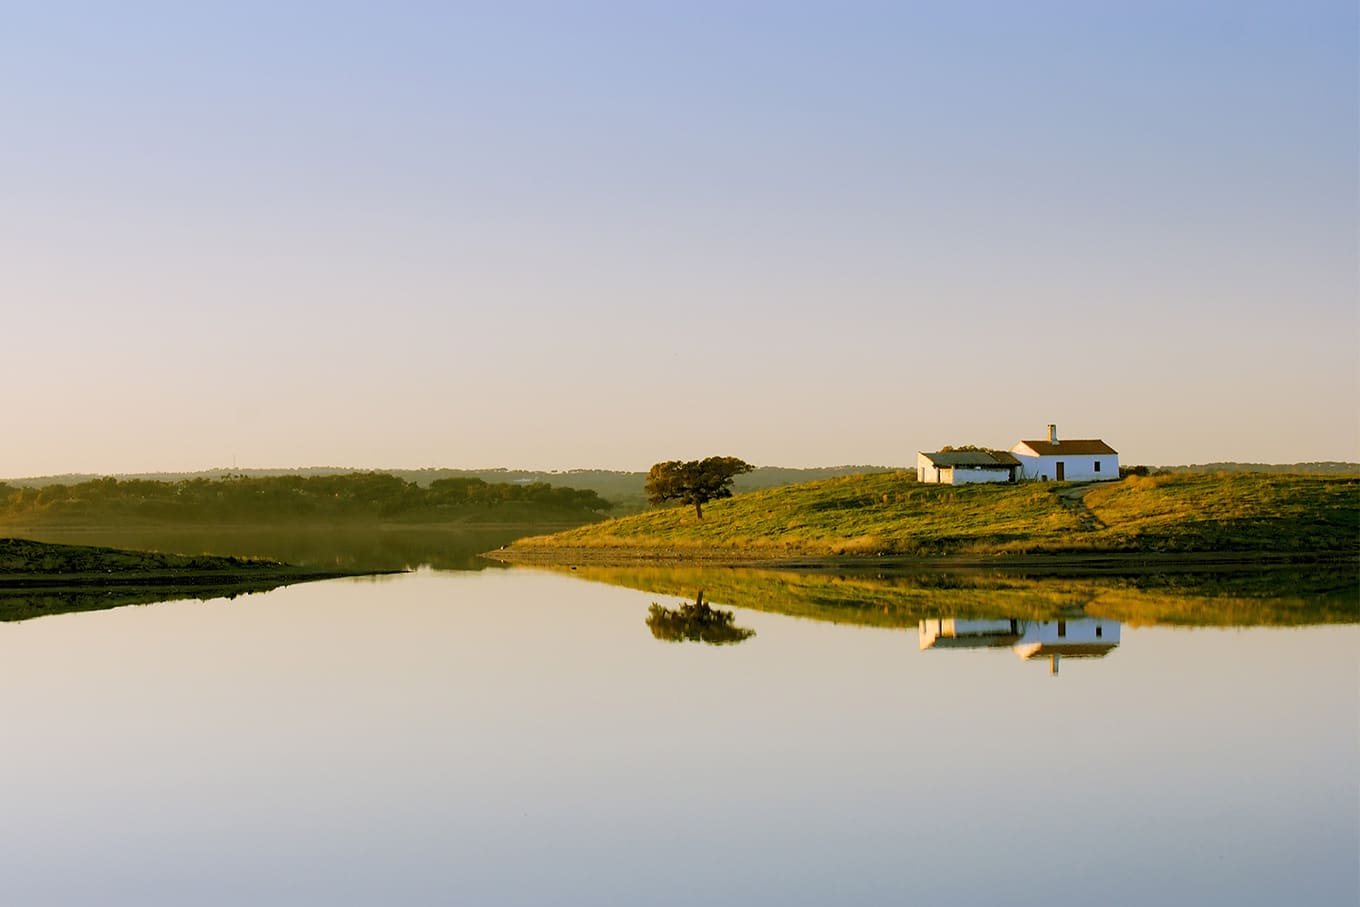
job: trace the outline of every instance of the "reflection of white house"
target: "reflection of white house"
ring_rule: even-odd
[[[1047,440],[1021,440],[1011,450],[1021,465],[1022,478],[1060,481],[1117,479],[1119,475],[1118,453],[1102,440],[1092,439],[1062,441],[1058,439],[1055,425],[1049,424]]]
[[[1070,620],[1035,621],[1007,619],[983,620],[967,620],[945,618],[920,621],[918,634],[921,650],[939,648],[1010,648],[1023,659],[1049,658],[1051,673],[1057,674],[1060,658],[1103,657],[1120,644],[1120,625],[1118,621],[1096,618],[1081,618]]]
[[[921,650],[932,648],[1009,648],[1021,639],[1023,621],[1012,619],[977,620],[973,619],[945,618],[919,621],[919,642]]]
[[[917,477],[919,482],[930,483],[957,484],[987,482],[1014,482],[1022,462],[1011,454],[1003,451],[977,450],[958,450],[927,453],[918,451]]]

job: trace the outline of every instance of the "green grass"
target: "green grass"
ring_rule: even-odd
[[[1360,479],[1239,473],[1211,475],[1176,475],[1136,477],[1090,489],[1084,503],[1108,528],[1101,536],[1106,543],[1142,550],[1199,551],[1209,550],[1344,551],[1360,554]]]
[[[707,505],[701,522],[688,507],[672,507],[515,542],[526,548],[620,548],[674,552],[713,550],[780,556],[992,554],[1057,552],[1260,551],[1339,554],[1360,552],[1360,479],[1252,474],[1142,476],[1091,487],[1084,498],[1095,520],[1085,519],[1059,498],[1064,482],[951,486],[918,484],[910,472],[845,477],[744,494]]]

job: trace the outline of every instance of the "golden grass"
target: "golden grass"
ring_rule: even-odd
[[[744,494],[708,505],[701,522],[687,506],[666,508],[518,541],[518,546],[786,552],[802,556],[1129,551],[1192,551],[1259,550],[1306,552],[1360,552],[1360,479],[1242,473],[1137,477],[1090,487],[1083,500],[1100,523],[1089,522],[1059,499],[1058,492],[1071,485],[1044,483],[949,486],[917,484],[912,473],[898,472],[844,477]]]

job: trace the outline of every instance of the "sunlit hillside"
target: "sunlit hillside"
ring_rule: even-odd
[[[906,555],[1113,551],[1284,551],[1298,553],[1356,551],[1360,540],[1360,479],[1251,474],[1138,476],[1107,484],[1033,483],[951,486],[916,483],[910,473],[896,472],[840,478],[745,494],[710,504],[699,521],[690,507],[675,506],[515,543],[520,548],[555,547],[744,551],[767,555]]]

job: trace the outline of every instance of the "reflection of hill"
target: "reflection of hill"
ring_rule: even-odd
[[[700,589],[714,603],[831,622],[916,629],[920,621],[947,613],[962,618],[1010,618],[1037,619],[1085,615],[1109,618],[1128,623],[1218,626],[1289,625],[1360,622],[1360,594],[1352,588],[1337,588],[1337,576],[1317,572],[1226,577],[1177,578],[1174,583],[1150,576],[1138,579],[1036,579],[988,574],[896,576],[879,578],[725,568],[641,567],[624,568],[580,567],[570,572],[579,577],[654,593],[691,597]]]

